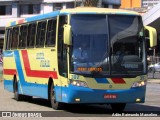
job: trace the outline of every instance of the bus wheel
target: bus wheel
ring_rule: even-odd
[[[14,99],[18,101],[22,100],[22,98],[23,96],[18,93],[18,83],[15,77],[13,88],[14,88]]]
[[[52,83],[50,91],[50,99],[52,108],[56,110],[62,109],[62,103],[56,101],[56,97],[55,93],[56,93],[54,88],[54,84]]]
[[[111,107],[114,112],[122,112],[125,108],[126,104],[124,103],[113,103],[112,102]]]

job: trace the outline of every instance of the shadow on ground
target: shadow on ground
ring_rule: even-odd
[[[45,114],[54,117],[52,116],[61,117],[68,117],[72,116],[77,117],[99,117],[112,116],[112,115],[114,112],[109,105],[98,105],[88,104],[90,105],[82,104],[77,105],[73,104],[65,104],[63,110],[64,111],[56,111],[52,109],[49,101],[44,99],[38,98],[33,98],[32,101],[21,101],[24,102],[29,102],[29,103],[38,105],[43,106],[50,108],[50,111],[48,111],[49,113],[46,112]],[[153,106],[149,106],[144,104],[127,104],[127,105],[123,113],[131,114],[140,113],[151,114],[149,113],[157,114],[159,117],[160,113],[160,107]]]

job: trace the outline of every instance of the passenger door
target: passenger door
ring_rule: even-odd
[[[64,45],[63,38],[63,33],[64,29],[63,28],[64,24],[66,24],[67,20],[66,22],[67,16],[59,16],[59,20],[58,31],[58,63],[59,79],[61,82],[61,93],[57,93],[60,94],[61,94],[61,101],[64,101],[62,97],[65,97],[65,95],[63,95],[63,91],[68,85],[68,67],[67,52],[67,47],[68,46]]]

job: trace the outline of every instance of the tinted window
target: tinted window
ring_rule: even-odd
[[[45,39],[46,27],[46,21],[42,21],[44,22],[40,22],[38,23],[37,32],[37,36],[36,43],[36,47],[40,47],[44,46]]]
[[[6,40],[5,46],[6,44],[5,48],[6,47],[7,50],[10,49],[10,42],[12,39],[12,28],[9,29],[7,29],[6,32],[5,36]]]
[[[20,27],[20,31],[19,44],[19,48],[25,48],[27,44],[27,40],[28,26],[26,25],[24,25]]]
[[[53,20],[49,20],[48,23],[47,30],[46,41],[45,45],[48,46],[55,46],[56,34],[56,26],[57,20],[55,19],[51,19]]]
[[[31,23],[33,24],[29,24],[28,31],[27,45],[29,47],[34,47],[35,42],[36,28],[36,23]]]
[[[15,27],[14,29],[13,27],[13,33],[12,37],[11,48],[13,49],[17,48],[19,35],[19,27]]]

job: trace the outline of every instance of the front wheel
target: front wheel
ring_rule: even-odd
[[[126,104],[124,103],[112,103],[111,106],[112,110],[116,112],[122,112],[125,108]]]
[[[15,77],[13,88],[14,90],[14,99],[18,101],[22,100],[23,98],[23,96],[18,93],[18,83]]]
[[[56,92],[54,88],[54,84],[52,83],[50,91],[50,99],[52,108],[56,110],[62,109],[62,105],[63,107],[62,103],[56,101],[56,93],[55,95]]]

